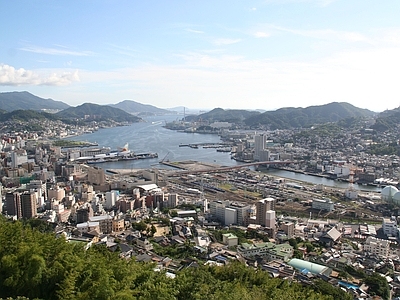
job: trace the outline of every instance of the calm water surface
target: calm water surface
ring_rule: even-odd
[[[207,143],[219,143],[221,141],[218,135],[210,134],[185,133],[167,129],[163,127],[164,123],[182,119],[182,115],[170,115],[166,116],[157,116],[145,118],[146,122],[136,123],[127,126],[101,129],[93,133],[70,138],[70,139],[94,142],[98,143],[102,147],[109,147],[113,150],[123,146],[128,142],[130,150],[138,154],[151,152],[158,153],[158,158],[150,159],[127,161],[111,162],[98,164],[99,167],[106,169],[135,169],[156,167],[160,168],[163,167],[157,163],[161,160],[179,161],[192,160],[213,163],[223,166],[233,166],[241,164],[241,163],[231,159],[230,153],[222,152],[217,152],[215,148],[211,148],[205,149],[201,147],[195,149],[188,147],[179,147],[180,144]],[[349,184],[328,179],[282,170],[276,170],[273,169],[263,172],[274,176],[281,177],[334,187],[346,188]],[[369,191],[380,191],[380,188],[354,185],[354,188]]]

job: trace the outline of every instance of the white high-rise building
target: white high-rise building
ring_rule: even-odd
[[[117,200],[119,200],[119,191],[117,191],[113,190],[113,191],[106,192],[105,202],[104,207],[106,209],[110,209],[114,206],[115,206]]]
[[[256,161],[260,161],[262,154],[262,153],[265,149],[266,146],[267,136],[263,134],[256,134],[254,138],[254,158]]]
[[[236,209],[228,207],[225,207],[224,216],[224,225],[228,225],[237,224],[237,213]]]
[[[265,227],[271,228],[275,228],[276,220],[276,215],[274,210],[269,210],[267,211],[266,212],[266,222]]]

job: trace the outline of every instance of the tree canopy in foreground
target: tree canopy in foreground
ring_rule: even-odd
[[[188,268],[180,271],[174,279],[170,278],[163,272],[154,272],[154,264],[144,264],[131,260],[126,260],[119,258],[118,253],[109,252],[104,246],[93,246],[87,250],[80,244],[69,243],[63,237],[57,238],[52,234],[42,232],[32,227],[30,223],[10,222],[0,217],[0,298],[10,298],[26,297],[30,299],[162,299],[229,299],[233,300],[274,299],[306,299],[310,300],[339,299],[352,299],[351,295],[329,285],[327,291],[324,285],[317,285],[312,288],[304,287],[297,283],[286,280],[269,278],[268,273],[250,268],[238,262],[232,263],[223,267],[202,266],[197,268]]]

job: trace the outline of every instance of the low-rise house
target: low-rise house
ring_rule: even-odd
[[[153,250],[153,246],[146,238],[142,237],[141,237],[136,240],[137,247],[138,246],[140,248],[146,250],[144,251],[148,251]]]
[[[238,237],[235,235],[231,233],[225,233],[227,234],[222,234],[223,239],[223,243],[227,245],[229,247],[237,246],[238,244]]]

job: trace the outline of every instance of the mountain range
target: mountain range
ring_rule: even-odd
[[[44,99],[34,95],[28,92],[24,91],[25,92],[8,92],[0,93],[0,109],[9,112],[17,110],[61,110],[66,109],[70,107],[69,105],[61,101],[57,101],[50,99]]]
[[[383,131],[395,128],[400,124],[400,108],[383,112],[379,114],[366,109],[362,109],[345,102],[333,102],[328,104],[303,108],[295,107],[281,108],[273,111],[255,110],[241,110],[216,108],[206,113],[186,116],[186,121],[193,121],[206,120],[210,122],[226,122],[239,124],[248,128],[282,129],[303,128],[330,122],[336,122],[351,118],[374,118],[375,123],[370,127],[378,131]],[[118,122],[137,122],[142,120],[140,116],[167,114],[177,113],[175,111],[158,108],[154,106],[143,104],[130,100],[125,100],[116,104],[102,105],[86,103],[76,107],[72,107],[61,101],[40,98],[28,92],[6,92],[0,94],[0,121],[11,119],[50,118],[62,119],[101,120],[112,120]],[[45,114],[46,111],[59,111],[54,114]],[[20,110],[29,110],[37,112],[24,113]]]

